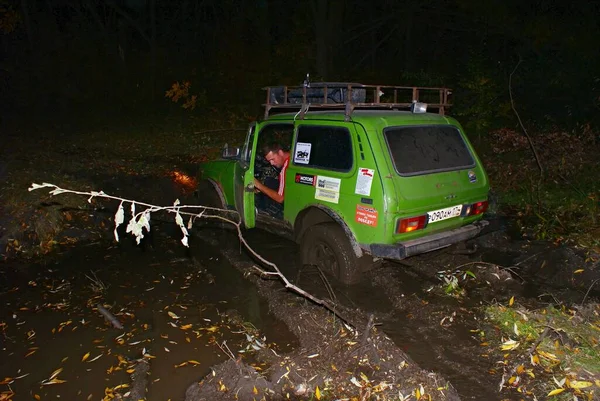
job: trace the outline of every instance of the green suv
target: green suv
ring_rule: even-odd
[[[246,228],[260,227],[288,237],[299,243],[302,263],[316,266],[345,283],[354,283],[379,259],[400,260],[467,240],[478,235],[487,222],[481,218],[488,207],[488,179],[480,161],[459,123],[444,113],[449,106],[447,88],[428,88],[338,83],[314,83],[294,87],[288,86],[268,87],[264,121],[251,124],[243,148],[224,148],[222,159],[201,164],[198,192],[201,204],[237,210]],[[279,175],[264,159],[263,146],[276,141],[289,151],[290,156],[284,176],[285,193],[281,216],[275,217],[256,207],[259,201],[254,182]],[[428,107],[438,112],[428,114]]]

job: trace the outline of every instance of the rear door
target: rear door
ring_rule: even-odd
[[[234,170],[234,187],[235,197],[234,195],[235,206],[246,228],[253,228],[255,225],[254,184],[254,163],[256,147],[258,125],[254,123],[250,126],[244,146],[241,151],[240,160],[236,164]]]
[[[419,214],[423,212],[435,212],[442,209],[455,208],[440,214],[430,213],[430,222],[434,222],[441,217],[445,220],[460,214],[460,204],[487,199],[488,185],[487,177],[475,153],[459,128],[452,125],[420,125],[414,126],[389,127],[384,130],[384,137],[395,172],[393,179],[398,197],[398,212],[402,214]]]

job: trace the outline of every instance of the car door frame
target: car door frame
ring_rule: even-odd
[[[241,220],[246,228],[255,228],[256,220],[254,178],[254,168],[256,149],[258,137],[257,133],[260,132],[261,124],[255,122],[250,124],[245,142],[241,152],[239,161],[235,164],[234,173],[234,197],[235,207],[239,214]]]

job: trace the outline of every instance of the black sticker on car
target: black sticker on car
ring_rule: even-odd
[[[309,175],[297,173],[295,176],[295,182],[299,184],[301,184],[313,186],[315,185],[316,177],[313,175]]]

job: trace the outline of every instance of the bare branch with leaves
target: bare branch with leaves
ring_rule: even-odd
[[[175,222],[181,230],[183,235],[181,241],[184,246],[189,247],[189,232],[192,228],[195,220],[199,218],[220,220],[233,225],[236,229],[239,240],[250,253],[271,270],[254,265],[254,269],[262,277],[276,277],[282,281],[285,287],[310,300],[315,303],[324,307],[348,324],[352,325],[349,320],[340,314],[339,307],[329,301],[318,298],[307,292],[294,284],[284,275],[276,264],[267,260],[255,251],[247,242],[242,233],[241,221],[237,212],[223,209],[200,205],[182,205],[178,199],[170,206],[159,206],[107,194],[102,191],[79,191],[62,188],[54,184],[48,183],[37,184],[33,182],[29,191],[45,188],[50,188],[50,195],[58,195],[68,193],[78,195],[87,196],[90,203],[95,198],[99,198],[120,201],[117,211],[114,217],[115,223],[114,234],[115,240],[119,242],[118,227],[125,222],[125,206],[129,204],[131,217],[126,228],[126,232],[134,236],[138,245],[144,236],[144,230],[150,231],[151,214],[157,212],[175,213]],[[237,222],[220,214],[233,214],[238,216]],[[190,218],[185,225],[182,215]],[[138,206],[144,208],[138,212]]]

